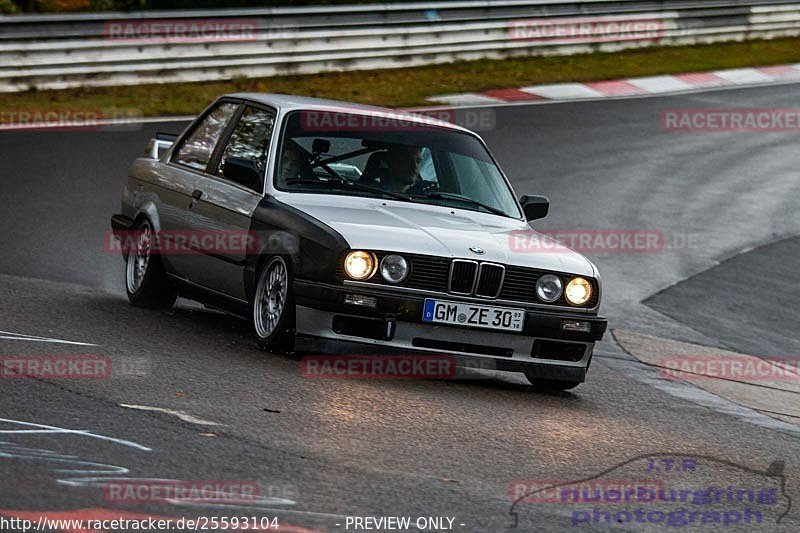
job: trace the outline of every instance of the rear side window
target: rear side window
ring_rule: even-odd
[[[206,117],[190,134],[173,157],[174,162],[201,170],[205,170],[211,158],[215,147],[228,123],[238,107],[237,103],[223,102],[210,112]]]
[[[260,192],[263,188],[263,177],[265,172],[269,145],[272,135],[275,119],[275,113],[269,110],[247,106],[232,133],[222,154],[216,174]],[[258,176],[257,182],[254,176]]]

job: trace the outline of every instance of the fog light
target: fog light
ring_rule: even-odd
[[[377,298],[375,297],[366,296],[354,294],[346,294],[344,298],[344,303],[347,304],[365,307],[373,308],[377,308]]]
[[[562,320],[561,325],[561,329],[565,331],[579,332],[584,333],[591,333],[591,323],[587,321],[573,320]]]

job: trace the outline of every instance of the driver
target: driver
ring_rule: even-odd
[[[422,149],[418,147],[405,145],[394,145],[386,151],[386,161],[387,169],[381,178],[380,187],[384,190],[391,192],[397,192],[409,194],[421,194],[423,190],[423,181],[420,175],[420,169],[422,157]]]

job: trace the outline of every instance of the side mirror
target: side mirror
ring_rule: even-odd
[[[261,171],[258,167],[257,163],[252,159],[235,157],[229,157],[225,160],[224,169],[224,176],[229,179],[252,189],[260,192],[262,188],[261,179]]]
[[[549,202],[548,197],[531,195],[523,195],[519,200],[526,218],[529,221],[540,219],[546,217],[549,211]]]

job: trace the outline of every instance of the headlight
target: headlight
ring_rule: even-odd
[[[362,251],[350,251],[347,255],[344,262],[345,271],[350,278],[357,280],[364,280],[369,278],[375,273],[376,265],[376,261],[372,253]]]
[[[582,277],[575,277],[568,282],[565,292],[565,296],[569,303],[576,305],[582,305],[590,300],[593,291],[591,283]]]
[[[537,295],[542,301],[550,303],[555,301],[562,295],[562,282],[560,278],[551,274],[545,274],[539,278],[536,284],[536,291]]]
[[[387,255],[382,260],[380,264],[380,271],[383,279],[390,283],[398,283],[404,280],[408,274],[409,268],[406,259],[398,255]]]

